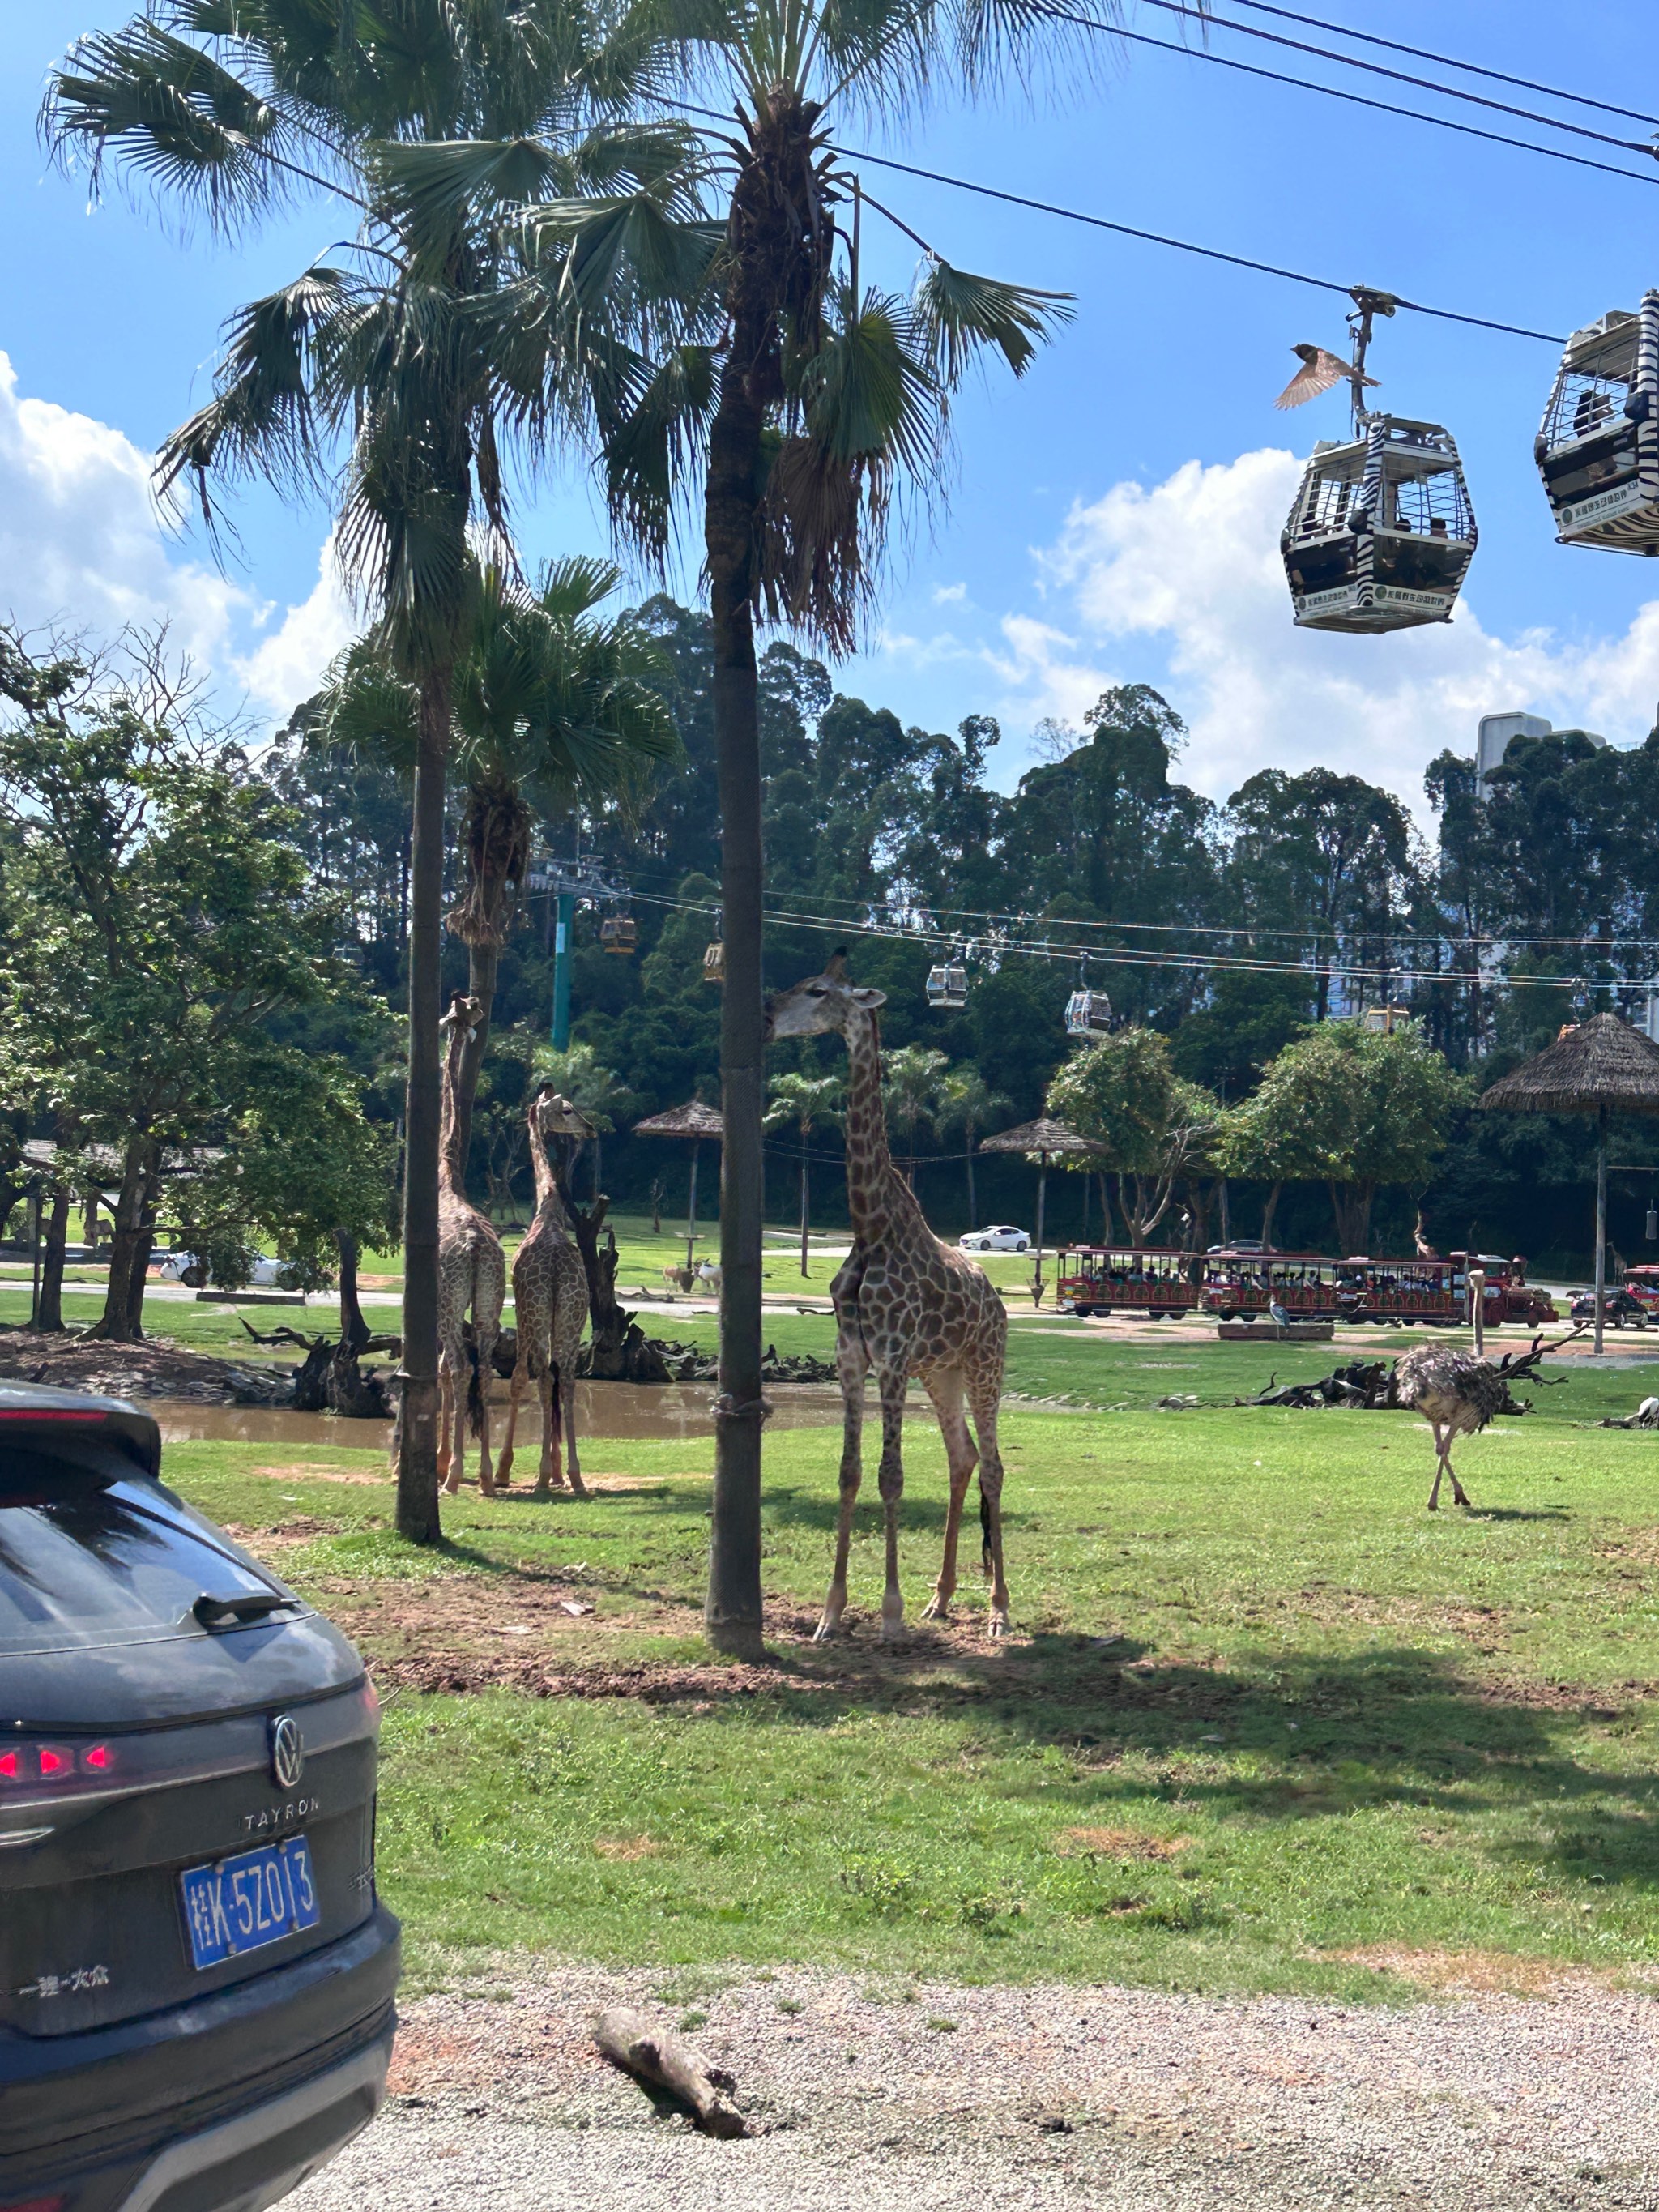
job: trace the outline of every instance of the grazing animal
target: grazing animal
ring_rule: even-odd
[[[991,1583],[988,1633],[1000,1638],[1009,1626],[1000,1511],[1003,1472],[995,1433],[1006,1342],[1006,1310],[982,1269],[932,1235],[916,1197],[890,1157],[881,1091],[881,1063],[876,1014],[885,995],[850,983],[843,951],[836,951],[825,970],[768,1000],[768,1030],[773,1038],[839,1033],[848,1048],[849,1083],[844,1127],[853,1249],[830,1286],[837,1322],[836,1367],[843,1399],[844,1430],[836,1560],[816,1639],[837,1633],[847,1600],[847,1576],[854,1514],[861,1478],[861,1436],[865,1376],[874,1368],[881,1398],[883,1438],[878,1477],[886,1522],[886,1565],[880,1636],[890,1642],[902,1635],[903,1604],[898,1574],[898,1516],[902,1492],[902,1435],[907,1383],[914,1376],[927,1389],[948,1454],[950,1492],[941,1569],[924,1618],[947,1620],[956,1585],[959,1526],[968,1485],[978,1463],[985,1571]]]
[[[516,1425],[521,1397],[532,1377],[537,1383],[542,1414],[540,1474],[532,1497],[544,1498],[565,1482],[561,1466],[561,1429],[568,1457],[570,1489],[578,1498],[587,1496],[579,1466],[575,1419],[576,1361],[590,1306],[586,1268],[570,1225],[549,1151],[550,1137],[591,1133],[568,1101],[544,1085],[532,1098],[526,1116],[538,1203],[536,1215],[514,1257],[513,1271],[516,1325],[516,1352],[498,1480],[505,1487],[510,1480]]]
[[[493,1224],[465,1197],[455,1096],[462,1054],[483,1015],[479,1000],[457,992],[440,1026],[448,1034],[442,1082],[439,1185],[439,1312],[441,1411],[438,1471],[448,1494],[457,1492],[464,1470],[463,1404],[471,1431],[480,1439],[479,1481],[483,1495],[493,1494],[488,1391],[505,1296],[506,1268],[503,1248]],[[471,1310],[474,1346],[470,1358],[465,1325],[468,1307]]]
[[[1291,349],[1304,364],[1273,404],[1279,410],[1291,410],[1327,392],[1344,380],[1350,380],[1357,399],[1362,387],[1375,386],[1377,380],[1361,374],[1351,362],[1316,344],[1298,343]]]
[[[1455,1504],[1467,1507],[1470,1503],[1449,1461],[1450,1445],[1455,1437],[1477,1433],[1510,1404],[1510,1386],[1521,1376],[1541,1382],[1536,1369],[1542,1357],[1542,1338],[1535,1338],[1529,1352],[1523,1355],[1506,1354],[1496,1363],[1450,1346],[1425,1344],[1401,1356],[1394,1370],[1393,1393],[1396,1404],[1422,1412],[1431,1427],[1438,1465],[1427,1509],[1436,1510],[1442,1478],[1449,1479]]]

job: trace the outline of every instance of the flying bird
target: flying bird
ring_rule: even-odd
[[[1300,343],[1291,349],[1304,364],[1274,403],[1279,410],[1291,410],[1327,392],[1345,379],[1358,388],[1375,386],[1377,380],[1358,372],[1352,363],[1319,346]]]

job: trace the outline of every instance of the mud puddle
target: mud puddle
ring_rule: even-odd
[[[273,1408],[195,1405],[170,1399],[150,1403],[166,1442],[221,1441],[284,1445],[309,1444],[343,1448],[390,1448],[392,1425]],[[655,1386],[586,1382],[578,1385],[577,1424],[579,1439],[679,1441],[712,1436],[714,1388],[708,1383]],[[767,1388],[773,1429],[832,1425],[841,1420],[841,1395],[835,1385],[781,1384]],[[539,1412],[533,1401],[526,1401],[520,1412],[514,1450],[540,1441]],[[505,1431],[507,1405],[505,1388],[492,1398],[492,1439],[498,1447]]]

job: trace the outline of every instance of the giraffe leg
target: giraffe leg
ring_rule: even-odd
[[[926,1378],[926,1386],[938,1417],[946,1449],[949,1475],[949,1497],[941,1569],[932,1597],[921,1618],[947,1621],[956,1586],[959,1529],[965,1496],[978,1456],[963,1414],[963,1378],[958,1370],[947,1370]]]
[[[568,1358],[561,1361],[559,1378],[559,1401],[562,1416],[562,1425],[569,1484],[574,1497],[585,1499],[589,1495],[580,1469],[576,1431],[576,1346],[571,1346]]]
[[[538,1385],[542,1425],[541,1457],[538,1480],[532,1496],[540,1501],[550,1498],[555,1489],[565,1486],[561,1459],[557,1402],[557,1378],[555,1361],[549,1356],[541,1358]]]
[[[885,1515],[885,1571],[880,1636],[884,1642],[899,1641],[903,1636],[903,1602],[899,1574],[898,1531],[903,1480],[902,1453],[902,1436],[907,1375],[902,1353],[881,1364],[878,1373],[882,1407],[883,1440],[878,1481]]]
[[[504,1490],[509,1487],[514,1453],[514,1438],[520,1402],[529,1377],[526,1352],[521,1349],[517,1357],[509,1388],[509,1399],[506,1430],[495,1477],[498,1488]]]
[[[1006,1637],[1009,1627],[1009,1595],[1006,1581],[1000,1503],[1004,1474],[997,1437],[998,1411],[1000,1391],[1000,1368],[994,1379],[971,1387],[970,1401],[978,1443],[984,1568],[991,1584],[987,1632],[994,1640]]]
[[[840,1472],[840,1494],[836,1546],[832,1577],[814,1641],[826,1641],[838,1633],[847,1600],[847,1576],[854,1515],[861,1480],[861,1441],[864,1385],[868,1363],[855,1320],[849,1325],[845,1320],[838,1334],[836,1360],[838,1378],[843,1399],[843,1448]]]
[[[459,1430],[454,1364],[452,1352],[447,1347],[440,1355],[440,1432],[437,1465],[444,1492],[453,1496],[459,1489],[463,1462]]]
[[[495,1486],[490,1455],[491,1435],[490,1387],[493,1376],[493,1356],[498,1329],[486,1322],[477,1328],[477,1337],[476,1397],[469,1394],[469,1414],[476,1419],[479,1446],[479,1483],[481,1497],[493,1496]]]

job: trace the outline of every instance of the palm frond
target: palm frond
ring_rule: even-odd
[[[947,390],[957,386],[977,356],[988,347],[1000,352],[1016,376],[1024,374],[1038,347],[1075,316],[1071,295],[1037,290],[967,273],[936,258],[931,260],[914,297],[915,327],[929,349],[941,385]]]

